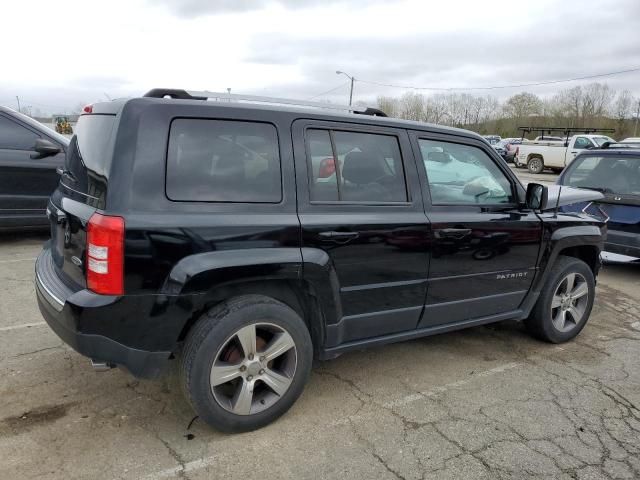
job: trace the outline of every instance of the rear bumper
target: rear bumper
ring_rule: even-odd
[[[45,248],[36,261],[35,281],[37,301],[41,313],[48,325],[62,340],[79,353],[96,361],[121,366],[138,378],[155,378],[164,373],[167,367],[171,351],[150,351],[129,346],[107,336],[90,331],[90,327],[95,319],[101,320],[111,316],[111,320],[117,322],[117,306],[122,297],[113,297],[98,295],[85,289],[75,290],[64,284],[57,276],[53,267],[50,251]]]

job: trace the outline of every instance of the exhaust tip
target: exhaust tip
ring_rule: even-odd
[[[96,361],[98,360],[91,359],[91,365],[95,372],[104,372],[110,370],[116,366],[113,364],[101,361]]]

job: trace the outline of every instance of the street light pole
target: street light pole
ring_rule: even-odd
[[[349,106],[352,106],[353,92],[355,78],[342,71],[336,71],[336,74],[340,75],[341,73],[350,79],[350,89],[349,102]]]
[[[638,123],[640,115],[640,98],[638,101],[638,105],[636,114],[634,130],[634,137],[638,136],[637,135]]]

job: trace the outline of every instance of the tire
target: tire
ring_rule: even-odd
[[[300,396],[309,377],[313,358],[313,348],[309,331],[301,317],[290,307],[269,297],[258,295],[247,295],[234,298],[212,308],[198,320],[187,336],[181,360],[180,374],[185,395],[198,415],[204,422],[218,430],[231,433],[251,431],[262,427],[274,421],[286,412]]]
[[[529,317],[525,320],[525,324],[530,333],[540,339],[552,343],[561,343],[569,341],[579,334],[586,324],[592,309],[595,295],[595,281],[592,271],[586,263],[579,259],[573,257],[559,256],[554,265],[535,305]],[[571,284],[572,295],[566,296],[567,289]],[[573,277],[573,282],[569,284],[569,277]]]
[[[535,174],[541,174],[544,169],[544,162],[542,158],[543,157],[535,156],[529,159],[527,163],[527,167],[530,173]]]

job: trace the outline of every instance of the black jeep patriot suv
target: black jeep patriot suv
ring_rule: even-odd
[[[570,341],[585,325],[592,308],[605,224],[585,214],[566,214],[549,211],[551,191],[534,183],[526,190],[490,145],[473,132],[381,117],[383,112],[287,107],[285,99],[261,105],[231,96],[211,102],[212,95],[157,89],[140,98],[86,106],[66,154],[66,165],[47,209],[52,235],[36,262],[37,301],[45,320],[65,342],[103,367],[122,366],[138,377],[157,377],[177,358],[185,392],[195,411],[209,424],[223,431],[245,431],[264,426],[286,412],[302,392],[314,359],[328,359],[346,351],[506,320],[523,320],[532,333],[549,342]]]

